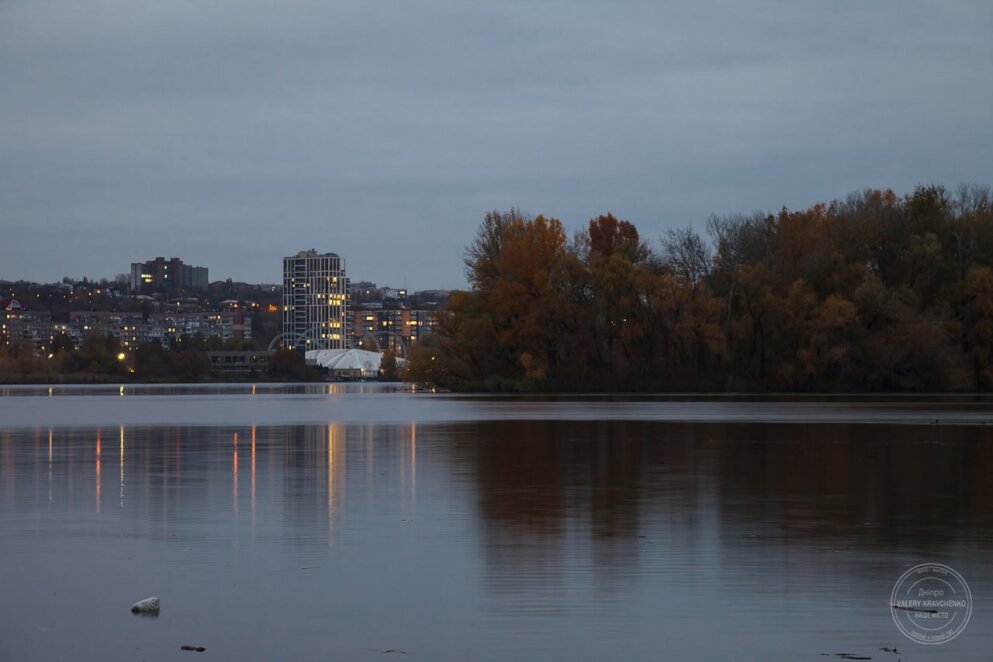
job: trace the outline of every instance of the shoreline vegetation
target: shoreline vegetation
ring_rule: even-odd
[[[240,344],[232,342],[224,344],[215,338],[208,339],[198,335],[181,337],[173,348],[164,347],[158,341],[141,344],[132,352],[126,352],[116,336],[97,334],[88,336],[78,348],[74,348],[70,339],[64,334],[55,338],[49,356],[38,356],[29,342],[12,343],[6,347],[0,346],[0,385],[60,384],[179,383],[223,383],[251,381],[260,382],[324,381],[324,377],[307,366],[301,353],[290,350],[277,351],[271,357],[267,369],[254,374],[213,375],[208,351],[241,350]]]
[[[654,247],[643,240],[634,224],[607,214],[594,218],[570,239],[559,220],[514,210],[487,213],[465,255],[470,290],[452,293],[441,328],[411,350],[405,378],[459,391],[520,392],[638,392],[839,393],[990,392],[993,380],[993,197],[986,187],[961,186],[953,192],[932,184],[902,197],[890,190],[868,190],[803,210],[711,217],[704,236],[690,228],[669,230]]]
[[[868,190],[803,210],[710,217],[704,234],[689,228],[669,230],[650,246],[632,223],[607,214],[595,217],[570,239],[559,220],[516,210],[487,212],[464,256],[470,290],[452,292],[438,330],[410,348],[402,376],[387,357],[382,377],[459,392],[781,394],[987,393],[993,390],[993,195],[988,187],[962,186],[952,192],[932,184],[902,197],[890,190]],[[115,337],[96,335],[75,348],[67,336],[54,338],[49,356],[39,356],[24,342],[0,347],[0,384],[226,383],[326,381],[327,377],[307,366],[301,353],[285,349],[273,355],[264,374],[212,376],[207,351],[243,349],[211,338],[183,337],[172,349],[150,342],[125,355]]]

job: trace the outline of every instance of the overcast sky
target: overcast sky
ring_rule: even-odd
[[[441,0],[0,0],[0,279],[57,280],[64,276],[114,277],[136,260],[175,256],[210,269],[211,280],[279,281],[282,257],[310,247],[343,255],[351,278],[414,289],[464,287],[463,251],[486,210],[515,207],[559,217],[571,231],[607,210],[634,222],[649,241],[671,226],[704,227],[709,214],[804,207],[868,187],[891,187],[904,194],[920,183],[993,183],[993,1],[756,0],[663,1],[503,0],[496,2]]]

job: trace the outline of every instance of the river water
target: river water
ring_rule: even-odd
[[[386,386],[0,387],[0,660],[271,660],[829,660],[841,654],[876,660],[988,660],[993,654],[993,403],[985,398],[476,397],[406,392]],[[958,571],[972,590],[972,619],[958,637],[941,645],[920,645],[903,636],[892,619],[891,593],[902,572],[924,562],[943,563]],[[131,615],[129,605],[151,595],[162,599],[158,618]],[[181,651],[183,645],[204,646],[203,653]]]

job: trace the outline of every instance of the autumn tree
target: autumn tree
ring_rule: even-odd
[[[951,194],[940,186],[924,186],[903,197],[889,190],[867,190],[807,209],[711,217],[706,239],[687,228],[664,233],[656,251],[643,242],[635,224],[608,214],[595,217],[568,243],[560,222],[515,211],[487,213],[465,255],[470,291],[453,293],[438,336],[414,355],[410,374],[426,374],[460,388],[535,388],[568,390],[687,389],[896,391],[986,389],[993,387],[993,200],[988,187],[961,187]]]
[[[379,376],[382,381],[397,381],[399,377],[398,363],[395,352],[390,349],[386,349],[382,354],[380,362]]]

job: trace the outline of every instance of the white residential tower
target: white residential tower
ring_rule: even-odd
[[[348,284],[345,272],[344,259],[333,253],[318,254],[315,250],[308,250],[283,259],[283,329],[286,347],[306,350],[329,349],[344,349],[349,347],[348,319]]]

